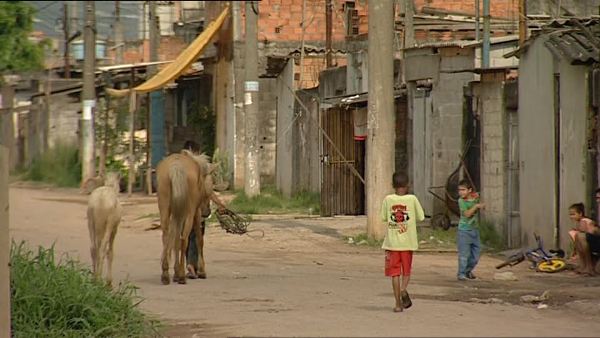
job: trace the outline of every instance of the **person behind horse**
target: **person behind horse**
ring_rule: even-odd
[[[187,262],[187,277],[191,279],[206,278],[206,274],[198,275],[198,245],[196,241],[196,224],[200,223],[199,229],[202,233],[202,237],[205,232],[206,220],[211,214],[210,206],[199,207],[198,213],[194,221],[194,226],[189,236],[188,249],[186,254]],[[217,205],[219,211],[224,211],[226,207],[224,203],[218,197],[214,191],[209,199]]]
[[[194,221],[195,225],[189,235],[188,248],[186,255],[187,261],[188,278],[193,279],[200,277],[205,278],[205,275],[199,276],[198,273],[198,245],[196,241],[196,235],[197,223],[201,223],[199,228],[203,236],[205,231],[206,219],[211,215],[210,205],[207,205],[199,208],[198,213]],[[191,140],[187,140],[182,148],[197,153],[201,150],[199,144]],[[216,194],[213,192],[210,199],[216,204],[219,210],[224,210],[225,206]]]

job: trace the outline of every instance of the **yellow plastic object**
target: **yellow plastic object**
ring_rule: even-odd
[[[543,261],[538,264],[536,269],[540,272],[545,272],[549,273],[558,272],[564,270],[566,267],[566,263],[563,259],[557,258],[552,258],[547,261]]]

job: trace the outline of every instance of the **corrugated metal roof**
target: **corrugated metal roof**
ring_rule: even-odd
[[[543,43],[557,58],[565,59],[572,64],[587,64],[600,62],[600,20],[596,19],[586,20],[571,19],[567,20],[556,20],[542,29],[542,32],[548,36],[548,40]]]
[[[544,26],[539,30],[535,31],[529,39],[519,48],[503,56],[507,58],[514,56],[519,57],[528,50],[534,40],[542,36],[546,36],[548,40],[543,43],[550,51],[554,55],[559,58],[564,59],[573,64],[581,64],[600,63],[600,18],[572,18],[568,19],[561,19],[555,20]]]
[[[468,40],[453,40],[449,41],[434,41],[418,43],[415,46],[406,48],[407,49],[432,48],[455,47],[463,48],[474,47],[478,47],[482,45],[482,41]],[[518,41],[518,35],[509,35],[505,36],[495,37],[490,38],[490,44],[492,45],[513,42]]]

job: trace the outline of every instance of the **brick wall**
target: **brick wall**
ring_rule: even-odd
[[[319,83],[319,73],[325,69],[326,69],[326,60],[325,55],[314,56],[306,57],[303,61],[303,70],[302,83],[299,82],[299,77],[300,67],[297,63],[294,70],[295,74],[295,82],[296,88],[303,88],[303,89],[316,87]],[[346,65],[346,56],[341,56],[337,57],[333,56],[333,62],[334,66],[342,66]]]
[[[159,61],[168,61],[173,60],[189,45],[184,42],[182,38],[171,36],[162,36],[158,50]],[[130,63],[150,62],[150,57],[149,40],[144,40],[139,43],[128,43],[123,53],[123,63],[127,64]],[[110,50],[107,54],[107,58],[115,59],[115,50]]]
[[[258,36],[259,40],[278,41],[300,41],[302,36],[302,14],[303,0],[264,0],[260,2],[259,11],[259,31]],[[326,25],[325,6],[325,0],[306,0],[306,7],[305,16],[306,28],[304,37],[306,41],[325,41],[325,29]],[[344,4],[347,2],[343,0],[333,0],[334,5],[332,19],[333,24],[332,33],[332,39],[335,41],[343,41],[346,37]],[[354,8],[358,10],[359,20],[359,34],[367,33],[367,6],[357,1]]]

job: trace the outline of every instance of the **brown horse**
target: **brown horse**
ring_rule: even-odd
[[[182,284],[186,284],[185,267],[185,261],[188,244],[188,238],[200,208],[208,205],[212,190],[212,166],[205,154],[197,155],[184,149],[181,153],[171,155],[162,160],[157,167],[157,189],[163,245],[161,260],[162,270],[161,280],[163,284],[169,284],[169,260],[173,252],[175,256],[173,281]],[[204,263],[200,236],[197,232],[197,237],[199,253],[199,265],[204,273]]]

